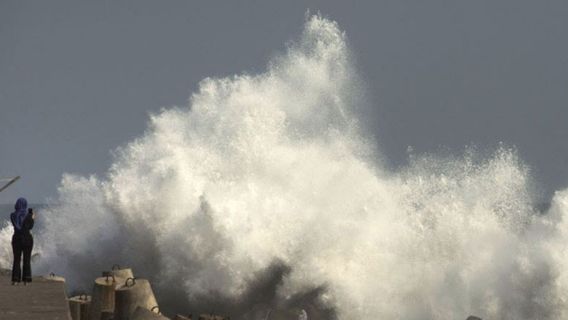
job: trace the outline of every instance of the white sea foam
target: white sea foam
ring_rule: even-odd
[[[255,277],[277,260],[291,269],[277,289],[277,296],[283,299],[316,288],[326,288],[320,298],[323,303],[335,309],[339,319],[464,319],[471,313],[490,319],[566,319],[568,315],[568,262],[567,258],[568,224],[563,218],[568,211],[568,191],[558,192],[547,215],[534,213],[529,173],[514,151],[504,147],[484,159],[472,151],[455,158],[432,155],[411,155],[410,164],[398,171],[386,170],[376,160],[380,155],[358,125],[358,105],[362,95],[343,34],[335,23],[319,16],[308,17],[302,36],[284,54],[273,59],[265,73],[203,80],[187,107],[168,108],[152,115],[146,134],[118,150],[114,164],[105,178],[64,175],[57,200],[45,214],[46,227],[36,238],[43,257],[37,268],[63,273],[70,283],[87,285],[93,274],[121,260],[143,273],[155,275],[163,296],[175,286],[189,301],[215,292],[232,299],[244,294]]]
[[[12,228],[9,222],[5,222],[0,230],[0,245],[1,243],[0,252],[0,269],[12,269],[12,249],[11,244],[12,232]]]

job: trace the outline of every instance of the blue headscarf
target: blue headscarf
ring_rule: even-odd
[[[16,203],[15,206],[15,212],[12,213],[10,217],[13,225],[16,230],[21,230],[23,223],[24,220],[27,214],[27,200],[24,198],[19,198]]]

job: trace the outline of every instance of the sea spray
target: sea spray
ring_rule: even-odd
[[[463,156],[412,155],[409,165],[395,171],[384,169],[376,159],[382,157],[360,127],[360,104],[364,99],[344,36],[335,23],[319,16],[308,17],[302,36],[283,54],[272,59],[265,73],[203,80],[187,107],[167,108],[151,116],[146,134],[117,150],[115,161],[104,178],[64,175],[57,200],[40,216],[46,220],[45,228],[36,234],[37,249],[43,255],[34,268],[64,274],[70,286],[88,288],[93,275],[117,262],[130,265],[139,273],[152,278],[165,304],[175,299],[199,309],[198,301],[220,300],[247,309],[255,303],[284,303],[291,298],[316,290],[318,304],[335,310],[335,317],[342,319],[463,319],[473,313],[488,319],[563,319],[568,316],[567,225],[563,218],[568,210],[568,192],[557,193],[548,214],[535,213],[530,175],[515,151],[503,146],[485,159],[468,150]],[[271,295],[252,295],[251,287],[266,270],[280,270]]]

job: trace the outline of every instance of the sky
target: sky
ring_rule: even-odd
[[[516,147],[520,157],[529,167],[544,197],[568,186],[568,43],[568,1],[491,0],[319,1],[90,1],[63,0],[41,1],[0,0],[0,177],[21,175],[22,179],[0,194],[0,203],[13,203],[18,196],[26,196],[32,203],[43,203],[47,197],[55,197],[62,173],[103,176],[112,162],[112,151],[143,133],[150,113],[175,105],[184,106],[201,79],[264,71],[269,58],[285,50],[287,42],[299,36],[307,11],[317,12],[337,22],[346,33],[360,74],[367,86],[369,105],[366,110],[371,134],[379,146],[386,165],[395,168],[406,164],[408,145],[418,153],[462,153],[467,145],[489,152],[502,143]]]

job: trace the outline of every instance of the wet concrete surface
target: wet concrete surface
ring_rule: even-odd
[[[32,283],[25,286],[21,283],[15,286],[11,285],[11,277],[3,271],[0,275],[0,319],[5,320],[71,320],[65,289],[65,282],[41,277],[34,277]]]

